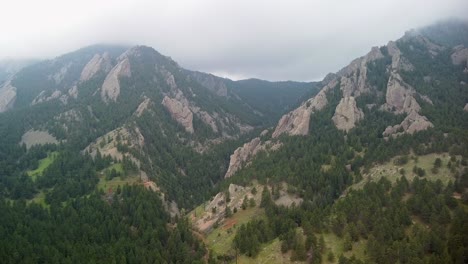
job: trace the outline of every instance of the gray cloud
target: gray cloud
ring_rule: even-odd
[[[89,0],[72,1],[50,0],[37,1],[27,0],[16,0],[2,4],[2,14],[0,18],[0,57],[53,57],[91,44],[102,43],[140,44],[152,46],[163,54],[168,55],[188,69],[210,72],[232,78],[244,78],[253,77],[271,80],[318,80],[329,72],[335,72],[355,58],[364,54],[373,46],[384,45],[389,40],[399,38],[406,30],[426,25],[448,17],[463,17],[468,9],[468,0],[354,0],[303,1],[201,0],[168,0],[160,1],[138,0],[103,0],[99,1]]]

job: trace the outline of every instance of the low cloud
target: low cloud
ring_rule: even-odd
[[[468,8],[467,0],[388,0],[376,1],[368,0],[346,1],[339,0],[321,1],[253,1],[242,0],[232,1],[203,0],[197,1],[167,0],[163,1],[131,0],[117,1],[109,0],[95,1],[91,0],[69,1],[50,0],[36,1],[18,0],[2,4],[2,15],[0,19],[0,57],[19,58],[51,58],[79,48],[97,43],[139,44],[152,46],[163,54],[170,56],[185,68],[213,73],[236,79],[253,77],[270,80],[318,80],[329,72],[335,72],[355,58],[364,54],[373,46],[380,46],[403,35],[406,30],[426,25],[448,17],[464,17]]]

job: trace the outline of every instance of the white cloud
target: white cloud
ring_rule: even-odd
[[[288,1],[218,0],[168,0],[160,1],[138,0],[82,0],[78,1],[42,0],[15,0],[2,3],[0,19],[0,57],[53,57],[94,43],[117,43],[150,45],[165,55],[171,56],[183,66],[190,69],[222,73],[226,76],[256,77],[273,80],[287,79],[304,80],[317,79],[344,66],[355,57],[362,55],[372,46],[385,44],[389,40],[398,38],[408,29],[425,25],[450,16],[463,17],[468,9],[468,1],[464,0],[366,0],[346,1],[342,0],[312,1],[292,0]]]

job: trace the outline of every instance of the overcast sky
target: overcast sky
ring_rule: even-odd
[[[320,1],[272,0],[259,1],[249,0],[195,0],[191,1],[173,0],[150,1],[142,0],[0,0],[0,58],[50,58],[96,43],[138,44],[149,45],[165,55],[170,56],[185,68],[213,73],[222,76],[237,79],[253,77],[270,80],[319,80],[329,72],[335,72],[357,57],[363,55],[373,46],[384,45],[390,40],[399,38],[406,30],[423,26],[448,17],[467,18],[468,0],[324,0]]]

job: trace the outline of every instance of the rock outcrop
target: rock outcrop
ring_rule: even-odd
[[[246,143],[241,147],[237,148],[234,152],[230,157],[230,161],[228,169],[225,175],[225,178],[229,178],[236,172],[243,167],[248,166],[254,157],[261,151],[268,150],[275,151],[281,147],[281,143],[269,141],[262,143],[259,137],[257,137],[250,141],[251,142]]]
[[[108,73],[112,68],[111,60],[109,55],[107,52],[102,55],[96,53],[93,57],[86,65],[83,69],[80,76],[80,81],[85,81],[89,80],[93,77],[99,72],[102,71]]]
[[[409,84],[405,83],[399,74],[395,72],[392,72],[388,81],[387,85],[386,102],[382,108],[386,110],[398,114],[405,113],[409,113],[413,111],[418,112],[420,111],[420,106],[417,102],[413,95],[415,94],[414,90]]]
[[[135,127],[120,127],[107,133],[107,134],[98,138],[92,143],[85,148],[81,153],[88,153],[94,157],[98,151],[104,156],[108,155],[113,158],[122,161],[124,154],[119,151],[117,147],[119,143],[123,145],[137,150],[141,150],[145,143],[145,140],[138,127],[134,126]],[[130,157],[130,159],[138,165],[140,162],[130,154],[125,154]]]
[[[272,135],[273,138],[277,138],[279,136],[284,133],[291,135],[307,135],[309,131],[310,116],[313,112],[318,111],[322,109],[327,105],[328,101],[326,97],[326,92],[337,85],[337,80],[333,80],[320,91],[315,97],[311,98],[305,102],[299,107],[293,111],[286,114],[282,116],[277,125]]]
[[[145,96],[143,100],[139,105],[136,111],[135,110],[135,115],[139,117],[143,114],[143,113],[149,106],[151,102],[151,100],[147,97]]]
[[[384,136],[396,136],[400,135],[404,133],[413,134],[419,131],[425,130],[434,126],[425,116],[421,116],[417,111],[411,111],[408,115],[402,122],[403,123],[393,126],[387,127],[383,133]]]
[[[401,54],[401,52],[397,46],[396,42],[392,41],[389,41],[387,45],[387,49],[388,53],[392,58],[391,70],[396,71],[402,70],[406,71],[410,71],[414,70],[414,66],[404,57]]]
[[[234,152],[230,157],[230,161],[228,169],[225,175],[225,179],[230,177],[236,172],[249,160],[255,155],[256,155],[258,151],[263,150],[263,147],[262,147],[260,138],[256,137],[258,138],[254,138],[251,142],[246,143],[241,147],[237,148]]]
[[[186,101],[181,101],[174,99],[170,98],[167,96],[165,96],[162,102],[163,105],[171,115],[171,117],[184,127],[186,131],[190,133],[194,133],[193,122],[193,114],[189,107],[189,106]]]
[[[222,80],[221,78],[214,76],[210,74],[201,73],[197,72],[193,72],[192,75],[196,81],[209,90],[220,96],[226,97],[227,95],[227,88],[225,84]]]
[[[354,60],[346,67],[339,71],[337,75],[341,77],[341,84],[340,88],[343,93],[344,97],[354,96],[356,97],[363,93],[367,92],[370,88],[367,82],[367,64],[378,59],[385,58],[378,47],[373,47],[369,53],[364,56]]]
[[[464,111],[468,112],[468,102],[463,109]]]
[[[336,108],[335,113],[332,119],[336,127],[340,130],[348,131],[354,127],[356,123],[364,117],[363,111],[356,106],[356,102],[354,97],[345,97],[340,100],[340,102]]]
[[[455,47],[454,46],[453,52],[451,55],[452,64],[457,65],[465,64],[468,69],[468,48],[466,48],[462,45],[460,45]]]
[[[120,83],[119,78],[124,77],[131,77],[130,63],[128,57],[124,57],[109,73],[106,77],[102,86],[101,91],[101,97],[103,101],[107,103],[111,100],[115,102],[120,93]]]
[[[10,82],[6,82],[0,89],[0,113],[4,112],[12,108],[16,100],[16,95],[17,95],[16,91],[16,87],[12,86]]]
[[[34,105],[40,103],[49,101],[54,99],[61,98],[61,100],[65,105],[66,103],[67,97],[62,97],[62,93],[58,90],[56,90],[49,95],[51,96],[46,96],[47,92],[46,91],[42,91],[32,102],[31,105]]]

